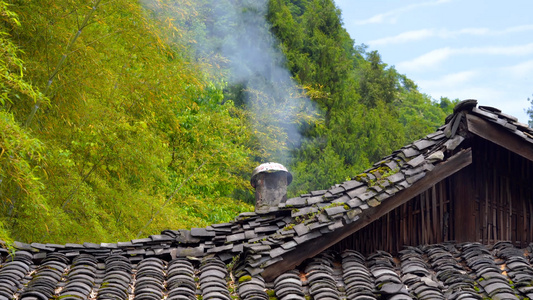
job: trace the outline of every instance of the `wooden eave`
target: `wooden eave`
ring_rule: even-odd
[[[460,151],[445,161],[439,164],[430,172],[410,187],[397,193],[389,198],[380,205],[366,210],[361,215],[359,220],[347,225],[319,238],[309,241],[300,245],[295,249],[282,255],[282,260],[267,267],[261,274],[267,282],[273,281],[276,277],[285,272],[294,268],[308,258],[313,257],[383,216],[389,212],[410,200],[437,183],[450,176],[472,163],[472,150],[470,148]]]
[[[468,131],[480,137],[496,144],[525,158],[533,162],[533,148],[532,144],[523,139],[518,135],[510,133],[510,131],[504,127],[497,125],[477,116],[470,114],[466,114],[467,124]]]

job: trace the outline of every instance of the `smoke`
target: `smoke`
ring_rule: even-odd
[[[280,48],[279,43],[270,31],[271,26],[266,19],[268,11],[268,0],[205,0],[198,8],[199,16],[190,22],[189,26],[195,28],[194,44],[198,58],[222,65],[228,72],[225,79],[228,83],[227,98],[233,98],[237,105],[244,105],[252,115],[252,122],[258,141],[262,144],[263,152],[276,153],[271,157],[262,157],[261,159],[274,159],[282,163],[289,163],[289,153],[291,148],[298,147],[302,140],[298,127],[302,124],[313,119],[316,114],[311,102],[293,80],[289,71],[285,68],[286,60]]]
[[[268,0],[243,0],[239,1],[217,0],[209,0],[205,8],[207,36],[204,43],[198,43],[197,48],[200,55],[208,56],[219,55],[228,59],[227,66],[230,72],[228,78],[229,84],[244,88],[245,105],[253,115],[253,124],[257,137],[262,144],[263,148],[276,153],[273,158],[283,163],[289,163],[289,150],[300,145],[302,138],[298,129],[298,123],[305,122],[305,116],[313,115],[312,103],[302,93],[293,80],[290,73],[285,67],[286,60],[279,48],[279,43],[270,31],[270,25],[265,18],[268,12]]]

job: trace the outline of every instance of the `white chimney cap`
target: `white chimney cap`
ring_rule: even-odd
[[[267,173],[282,172],[287,172],[287,185],[291,183],[292,181],[292,174],[281,164],[273,162],[268,162],[260,165],[253,170],[252,176],[250,181],[253,188],[254,187],[255,189],[256,185],[255,178],[257,174],[265,172]]]

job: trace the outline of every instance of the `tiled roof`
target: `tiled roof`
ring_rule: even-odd
[[[465,128],[467,120],[487,122],[519,140],[533,145],[533,129],[491,107],[476,107],[476,100],[467,100],[460,103],[444,125],[435,132],[396,151],[351,180],[336,185],[327,190],[313,191],[280,204],[277,210],[266,214],[242,213],[231,222],[186,230],[165,230],[160,234],[127,242],[95,244],[91,243],[58,245],[33,243],[27,244],[17,242],[13,245],[18,251],[13,262],[6,262],[0,272],[0,300],[14,293],[35,297],[30,299],[43,299],[63,293],[79,293],[80,298],[109,299],[137,294],[140,298],[151,299],[148,295],[169,295],[168,299],[188,299],[197,292],[195,287],[203,282],[213,288],[205,290],[219,300],[229,296],[220,290],[223,284],[219,279],[228,277],[223,264],[233,263],[233,273],[238,279],[248,275],[252,279],[238,287],[237,293],[267,299],[263,290],[264,283],[260,274],[268,267],[281,262],[285,254],[295,253],[332,232],[363,221],[362,216],[419,182],[426,179],[447,161],[453,160],[472,133]],[[401,282],[406,283],[401,272],[395,275],[385,270],[388,262],[399,264],[383,252],[368,258],[366,271],[353,271],[360,277],[367,277],[369,271],[378,280],[387,279],[387,285],[380,281],[378,290],[385,292],[394,291],[397,299],[403,299],[404,290],[398,286],[398,275]],[[329,276],[309,277],[309,287],[303,289],[303,294],[324,293],[324,298],[337,298],[332,283],[339,284],[338,269],[333,268],[333,282],[327,280]],[[279,299],[301,299],[303,295],[298,290],[298,273],[284,273],[286,280],[274,282],[285,294]],[[459,249],[442,246],[408,250],[411,260],[429,249],[465,253],[469,248],[465,245]],[[374,281],[366,284],[360,283],[354,289],[372,298]],[[424,265],[429,263],[431,272],[448,271],[448,267],[441,270],[441,263],[434,264],[430,254]],[[450,268],[470,277],[466,257],[464,262]],[[341,254],[343,258],[355,265],[360,255],[354,252]],[[352,279],[345,277],[346,291],[336,290],[341,294],[353,290],[348,286]],[[179,289],[173,292],[171,275],[176,276]],[[201,268],[197,259],[210,262],[211,267]],[[198,283],[184,278],[193,278],[191,272],[200,279]],[[420,285],[435,285],[425,278]],[[320,284],[314,287],[313,282],[317,277]],[[466,286],[459,284],[458,289],[468,290]],[[175,263],[180,271],[171,271]],[[443,277],[437,280],[444,284],[447,279]],[[475,250],[483,255],[487,251]],[[368,285],[368,290],[358,290]],[[73,284],[79,280],[85,284]],[[478,289],[486,288],[480,283]],[[407,255],[404,251],[401,258]],[[410,280],[418,280],[411,276]]]
[[[267,299],[274,296],[278,299],[336,299],[488,299],[521,299],[533,297],[533,272],[531,246],[526,249],[518,249],[508,242],[499,242],[491,248],[478,243],[452,244],[443,244],[405,248],[395,257],[386,252],[378,251],[366,257],[354,250],[347,250],[342,253],[326,251],[310,260],[305,266],[285,272],[270,283],[266,283],[261,276],[238,275],[233,264],[227,265],[216,256],[209,256],[201,259],[189,257],[166,260],[154,257],[140,258],[115,254],[111,254],[106,257],[83,253],[70,258],[62,252],[51,252],[42,260],[37,259],[39,253],[20,250],[6,256],[0,266],[0,299],[127,299],[201,299],[246,299]]]

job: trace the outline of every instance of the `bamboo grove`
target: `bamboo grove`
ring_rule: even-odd
[[[230,80],[229,58],[209,51],[200,51],[198,45],[224,39],[217,30],[211,1],[173,0],[128,1],[124,0],[0,0],[0,92],[0,239],[7,241],[72,242],[116,242],[171,229],[197,227],[233,219],[239,212],[252,210],[253,195],[249,182],[250,171],[259,163],[279,159],[291,169],[295,179],[290,191],[292,195],[328,186],[357,174],[374,161],[439,126],[455,102],[444,98],[437,102],[419,92],[413,82],[382,62],[378,52],[367,52],[365,47],[356,43],[344,30],[339,11],[331,0],[268,0],[265,31],[271,33],[277,50],[285,56],[278,62],[287,68],[299,88],[290,97],[311,99],[313,111],[297,111],[296,117],[283,119],[284,124],[294,124],[302,138],[296,143],[279,125],[255,126],[276,115],[254,115],[249,97],[259,98],[259,108],[287,99],[270,99],[245,80],[238,82]],[[242,6],[243,14],[247,0],[217,1],[221,10]]]

